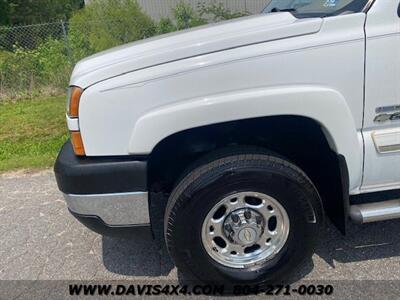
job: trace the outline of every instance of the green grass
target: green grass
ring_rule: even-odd
[[[37,169],[46,168],[52,166],[60,148],[68,138],[68,133],[65,120],[65,97],[54,97],[42,99],[0,103],[0,172],[21,169]]]

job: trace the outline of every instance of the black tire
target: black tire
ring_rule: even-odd
[[[203,160],[200,166],[195,167],[185,175],[172,192],[167,204],[164,221],[164,232],[168,250],[176,265],[183,272],[189,272],[204,283],[218,283],[227,285],[238,284],[263,285],[272,283],[285,282],[292,272],[306,259],[311,257],[323,222],[323,210],[319,194],[311,181],[303,171],[293,164],[281,158],[249,148],[235,153],[231,151]],[[283,248],[278,254],[270,260],[247,269],[241,269],[231,268],[221,265],[209,256],[202,243],[201,230],[204,219],[213,206],[229,194],[249,190],[267,194],[275,198],[286,210],[290,223],[289,235]]]

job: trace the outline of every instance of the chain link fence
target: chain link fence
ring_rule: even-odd
[[[149,37],[164,32],[152,27],[148,24],[144,25],[129,17],[129,20],[114,19],[89,21],[70,23],[64,21],[26,26],[6,27],[0,27],[0,100],[44,96],[57,95],[64,92],[74,65],[77,61],[87,56],[102,50],[133,41]],[[160,17],[171,17],[171,11],[177,3],[183,2],[176,0],[152,1],[148,0],[138,1],[146,13],[152,16],[156,28]],[[248,13],[251,5],[254,12],[259,12],[266,1],[252,0],[223,0],[219,2],[232,11],[242,11]],[[208,2],[187,0],[187,4],[196,7],[194,3]],[[177,28],[167,28],[171,31]],[[154,4],[159,1],[159,5]]]
[[[12,51],[15,46],[17,46],[28,49],[33,49],[50,37],[57,39],[61,39],[66,37],[68,23],[61,21],[60,22],[22,26],[8,27],[0,27],[0,50]]]
[[[25,26],[5,27],[0,27],[0,100],[9,99],[59,94],[63,92],[64,88],[68,83],[68,75],[71,71],[74,64],[68,37],[68,28],[69,24],[65,22],[50,23]]]

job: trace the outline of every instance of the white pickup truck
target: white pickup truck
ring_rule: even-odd
[[[390,198],[400,187],[400,0],[273,0],[261,14],[196,28],[122,46],[85,59],[76,65],[70,83],[67,120],[72,139],[61,149],[55,168],[57,181],[72,214],[88,227],[103,234],[124,234],[133,239],[135,230],[153,227],[161,221],[152,211],[163,209],[163,231],[168,250],[179,270],[193,273],[202,282],[261,284],[286,279],[303,259],[310,258],[327,214],[343,233],[348,220],[364,223],[400,217],[400,200]],[[369,193],[368,202],[360,195]]]

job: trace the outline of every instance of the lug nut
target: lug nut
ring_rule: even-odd
[[[260,216],[256,216],[256,222],[259,226],[262,222],[262,218]]]
[[[250,219],[252,215],[250,210],[246,210],[244,213],[244,215],[246,219]]]
[[[235,214],[233,214],[232,213],[231,218],[234,223],[238,223],[240,220],[239,216]]]
[[[229,232],[233,231],[232,230],[232,227],[228,224],[225,224],[225,230]]]

